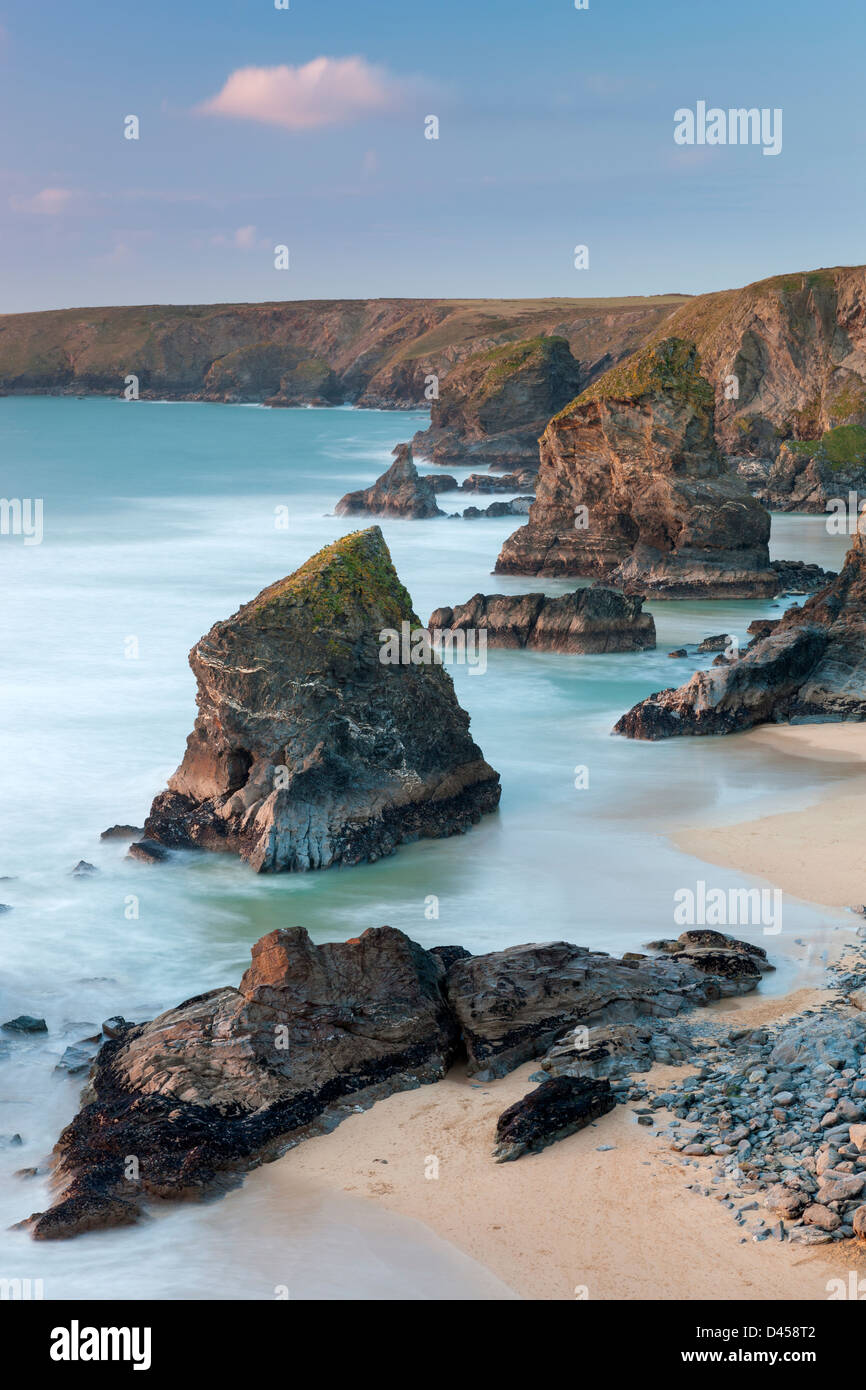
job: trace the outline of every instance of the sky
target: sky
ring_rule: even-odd
[[[789,271],[863,262],[866,215],[866,87],[859,76],[866,31],[863,0],[728,0],[723,6],[684,0],[594,0],[578,10],[573,0],[287,0],[168,0],[131,6],[99,0],[0,0],[0,312],[111,304],[200,303],[320,298],[608,296],[710,291]],[[677,112],[698,112],[699,101],[709,109],[754,108],[781,113],[781,151],[767,156],[759,144],[676,142]]]

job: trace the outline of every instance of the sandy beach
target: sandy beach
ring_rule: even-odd
[[[349,1118],[330,1134],[308,1140],[276,1164],[281,1183],[293,1197],[323,1189],[353,1194],[420,1221],[492,1272],[523,1298],[549,1300],[827,1299],[827,1280],[847,1276],[852,1253],[751,1241],[717,1201],[686,1189],[697,1177],[653,1130],[638,1125],[632,1106],[624,1104],[595,1124],[537,1154],[500,1165],[490,1156],[499,1113],[527,1092],[532,1063],[493,1083],[475,1084],[458,1068],[439,1084],[394,1095]],[[802,990],[783,999],[748,998],[728,1002],[746,1025],[757,1026],[817,1002],[819,991]],[[649,1076],[659,1082],[688,1072],[688,1068],[655,1066]],[[438,1160],[438,1178],[426,1178],[432,1159]]]
[[[651,1127],[638,1126],[633,1106],[623,1105],[587,1129],[520,1161],[498,1165],[490,1158],[497,1115],[527,1092],[536,1064],[528,1064],[495,1083],[473,1083],[460,1068],[436,1085],[394,1095],[288,1154],[277,1166],[281,1183],[294,1195],[323,1188],[363,1197],[419,1221],[491,1271],[522,1298],[550,1300],[827,1299],[827,1280],[846,1276],[852,1263],[866,1273],[866,1257],[856,1251],[752,1241],[717,1201],[686,1189],[696,1175]],[[866,839],[866,725],[815,725],[759,729],[742,737],[797,757],[864,763],[863,772],[809,807],[731,826],[693,828],[675,835],[679,847],[705,860],[766,878],[795,896],[841,907],[866,899],[866,872],[862,847]],[[802,988],[788,996],[732,999],[717,1007],[737,1011],[743,1027],[768,1024],[821,1002],[822,989]],[[689,1069],[655,1066],[649,1079],[661,1083]]]
[[[850,778],[806,808],[774,814],[730,826],[699,825],[673,835],[677,847],[705,861],[765,879],[795,897],[828,906],[845,907],[866,903],[866,724],[849,724],[765,726],[738,737],[748,742],[769,747],[793,757],[845,763],[854,768],[862,764],[863,775]]]

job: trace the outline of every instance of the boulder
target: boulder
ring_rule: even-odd
[[[727,666],[695,673],[685,686],[658,692],[643,700],[619,720],[614,731],[633,738],[656,739],[682,735],[733,733],[764,722],[845,720],[862,721],[866,715],[866,537],[862,531],[854,538],[841,573],[821,592],[786,613],[766,636],[758,638],[738,660]]]
[[[488,645],[513,648],[526,647],[567,652],[589,653],[646,650],[655,648],[655,625],[652,616],[642,612],[643,599],[639,597],[628,597],[615,590],[598,585],[554,598],[538,593],[519,595],[475,595],[466,604],[436,609],[427,624],[431,630],[457,631],[468,629],[486,632]]]
[[[780,585],[768,559],[770,517],[740,479],[729,472],[715,446],[713,388],[701,373],[695,344],[671,337],[644,349],[603,376],[550,421],[541,442],[541,461],[536,494],[527,525],[507,539],[495,567],[498,573],[596,577],[636,592],[674,598],[767,598],[777,593]]]
[[[346,494],[336,505],[335,512],[338,516],[368,515],[420,519],[443,515],[436,502],[436,489],[430,476],[418,474],[409,445],[400,445],[395,451],[395,462],[369,488]]]
[[[116,824],[101,832],[100,839],[105,840],[119,839],[124,840],[134,840],[139,838],[143,833],[142,827],[138,827],[126,824]]]
[[[497,1162],[513,1161],[527,1153],[540,1152],[544,1147],[580,1130],[615,1108],[616,1101],[608,1081],[562,1075],[546,1080],[534,1090],[504,1111],[498,1118],[493,1156]]]
[[[383,631],[422,630],[377,526],[345,537],[324,549],[289,577],[271,585],[229,619],[215,624],[189,655],[198,683],[198,716],[182,764],[153,804],[145,825],[146,838],[168,847],[232,851],[260,871],[304,870],[376,860],[407,840],[462,833],[499,804],[499,779],[469,735],[469,717],[457,702],[451,678],[437,661],[419,664],[384,660]]]
[[[26,1015],[20,1015],[3,1023],[2,1028],[7,1031],[28,1034],[48,1032],[46,1021],[42,1018]]]

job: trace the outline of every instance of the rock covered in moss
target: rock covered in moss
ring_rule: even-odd
[[[768,560],[769,516],[738,477],[729,473],[714,441],[713,388],[702,375],[695,345],[672,337],[643,350],[605,374],[551,421],[541,442],[541,468],[529,522],[506,541],[496,565],[497,572],[599,577],[627,590],[667,597],[769,597],[780,587]]]
[[[451,371],[443,383],[440,396],[432,404],[430,429],[417,433],[413,442],[418,450],[438,464],[469,463],[536,470],[538,465],[538,439],[549,419],[580,391],[583,380],[579,363],[573,357],[567,339],[553,335],[544,335],[479,351]]]
[[[416,519],[424,519],[443,515],[436,502],[436,489],[433,478],[418,473],[410,446],[403,444],[395,450],[395,462],[369,488],[346,494],[336,505],[335,512],[340,516],[374,515]]]
[[[198,683],[198,716],[181,765],[154,802],[145,825],[146,838],[170,847],[236,852],[259,871],[302,870],[378,859],[406,840],[462,832],[499,804],[499,779],[469,735],[469,717],[457,703],[451,678],[440,664],[383,664],[381,631],[421,628],[377,526],[345,537],[322,550],[290,576],[270,586],[229,619],[215,624],[189,655]]]

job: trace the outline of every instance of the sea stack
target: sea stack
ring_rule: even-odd
[[[682,735],[723,734],[745,730],[763,722],[863,721],[866,717],[866,539],[863,518],[860,532],[853,540],[841,573],[822,591],[787,612],[763,637],[759,634],[739,660],[711,670],[696,672],[686,685],[653,694],[621,717],[614,730],[633,738],[653,740]]]
[[[395,461],[369,488],[346,494],[336,505],[335,512],[340,516],[374,515],[412,519],[425,519],[443,515],[436,502],[435,479],[419,474],[413,458],[411,446],[404,444],[394,449]]]
[[[293,574],[267,588],[228,620],[216,623],[189,654],[198,685],[198,715],[180,767],[153,803],[144,836],[169,847],[236,852],[258,871],[304,870],[374,860],[393,851],[403,841],[461,833],[499,804],[499,778],[469,734],[469,717],[457,702],[451,678],[440,664],[384,664],[381,632],[422,626],[399,579],[379,527],[349,534],[316,554]]]
[[[780,587],[769,561],[770,516],[737,476],[730,473],[714,442],[713,387],[701,374],[695,344],[671,337],[644,349],[607,373],[550,421],[541,441],[541,462],[536,497],[527,523],[506,541],[496,565],[497,572],[549,576],[586,576],[604,579],[628,590],[660,597],[745,598],[771,597]]]
[[[432,402],[430,428],[416,435],[413,442],[418,451],[439,464],[484,464],[497,468],[538,470],[538,439],[551,417],[578,394],[585,379],[565,337],[543,335],[478,351],[447,374],[440,397]]]

